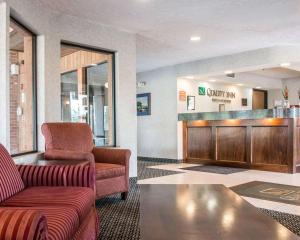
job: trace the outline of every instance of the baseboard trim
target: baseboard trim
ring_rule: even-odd
[[[139,156],[137,157],[138,161],[144,161],[155,162],[170,163],[182,163],[183,161],[184,160],[172,159],[166,158],[162,158],[146,157]]]

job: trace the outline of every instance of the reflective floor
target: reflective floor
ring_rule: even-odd
[[[278,173],[263,171],[251,170],[243,172],[228,174],[227,175],[221,174],[203,172],[186,170],[180,168],[192,166],[197,166],[197,164],[182,164],[167,164],[148,167],[154,169],[159,169],[182,172],[183,173],[164,176],[162,177],[150,178],[138,181],[139,184],[222,184],[226,186],[226,187],[230,187],[249,182],[254,181],[259,181],[277,183],[291,185],[296,186],[300,186],[300,173],[296,174],[292,174]],[[241,196],[248,202],[257,207],[298,215],[300,215],[300,207],[292,204],[288,204],[277,202],[264,200],[255,198],[245,197]]]

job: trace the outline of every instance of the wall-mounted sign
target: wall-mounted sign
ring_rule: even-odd
[[[207,88],[200,86],[199,85],[198,90],[199,95],[205,96],[205,95],[211,98],[212,98],[212,102],[218,102],[227,103],[231,103],[231,99],[235,99],[235,97],[236,93],[231,91],[218,90],[209,88],[205,89]]]
[[[199,87],[198,90],[199,95],[205,95],[206,93],[206,88],[204,87]]]
[[[187,110],[195,110],[195,96],[187,96]]]
[[[180,92],[179,90],[179,101],[186,101],[186,91],[181,90]]]
[[[211,89],[212,88],[207,88],[207,91],[205,87],[203,87],[199,86],[198,91],[199,95],[207,95],[209,97],[220,97],[234,99],[235,97],[235,92],[219,90]]]

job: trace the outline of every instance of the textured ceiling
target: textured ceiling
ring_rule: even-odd
[[[255,49],[279,45],[300,44],[300,0],[57,0],[53,1],[45,0],[39,0],[44,6],[62,14],[66,14],[107,25],[137,34],[137,67],[139,72],[153,69],[164,66],[200,59],[230,54]],[[200,42],[190,42],[189,37],[196,34],[202,37]]]

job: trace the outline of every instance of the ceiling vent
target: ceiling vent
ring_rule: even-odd
[[[229,73],[231,74],[226,74],[226,76],[231,78],[235,78],[235,73]]]

